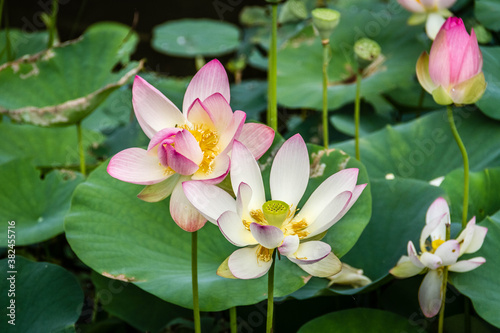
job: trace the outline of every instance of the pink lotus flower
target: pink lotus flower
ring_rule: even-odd
[[[438,32],[445,21],[445,18],[452,16],[452,13],[448,10],[457,0],[397,0],[407,10],[414,13],[408,20],[408,25],[417,25],[426,22],[426,33],[431,40],[434,40]]]
[[[414,244],[410,241],[408,245],[408,256],[402,256],[395,267],[391,269],[390,273],[399,278],[405,278],[414,276],[423,272],[427,272],[420,287],[418,296],[421,309],[425,316],[430,318],[436,315],[441,307],[443,296],[443,269],[447,266],[449,271],[456,272],[466,272],[474,269],[486,262],[483,257],[479,257],[458,261],[459,257],[465,253],[473,253],[480,249],[484,241],[487,232],[487,228],[476,225],[474,216],[456,240],[446,240],[446,228],[450,223],[450,214],[447,202],[442,198],[438,198],[430,206],[426,215],[426,225],[421,233],[420,242],[421,255],[417,254]]]
[[[312,194],[300,211],[297,206],[307,187],[310,171],[309,158],[306,145],[300,135],[295,135],[284,143],[278,152],[272,164],[270,176],[270,189],[272,200],[266,201],[261,172],[251,153],[243,144],[235,141],[232,154],[231,181],[236,200],[220,188],[197,181],[190,181],[183,184],[186,195],[195,207],[213,223],[217,224],[225,237],[233,244],[239,247],[218,270],[219,275],[244,279],[257,278],[267,273],[273,261],[272,254],[276,247],[281,256],[285,256],[308,273],[315,276],[328,277],[341,271],[341,263],[333,253],[329,244],[319,241],[321,235],[342,218],[358,199],[366,185],[356,185],[359,169],[344,169],[326,179]]]
[[[483,61],[481,52],[479,48],[476,36],[473,29],[469,37],[461,18],[451,17],[445,23],[439,32],[431,47],[430,56],[425,52],[421,55],[417,62],[416,70],[418,79],[423,88],[432,95],[436,103],[443,105],[456,104],[460,105],[465,104],[472,104],[479,100],[486,88],[485,78],[482,69]]]
[[[246,114],[241,111],[232,112],[230,105],[230,91],[227,75],[221,63],[217,60],[212,60],[199,70],[188,86],[183,101],[182,114],[170,100],[139,76],[135,78],[133,86],[133,106],[138,121],[145,134],[151,139],[147,150],[139,148],[129,148],[115,155],[109,163],[107,170],[112,177],[130,183],[148,185],[138,196],[144,201],[154,202],[162,200],[171,195],[170,204],[170,212],[175,222],[183,229],[190,232],[198,230],[205,224],[206,220],[191,204],[185,196],[182,187],[182,182],[191,179],[200,180],[212,184],[222,181],[229,171],[230,161],[228,154],[232,148],[233,140],[237,139],[248,147],[256,159],[262,156],[272,143],[274,136],[273,129],[261,124],[244,124]]]

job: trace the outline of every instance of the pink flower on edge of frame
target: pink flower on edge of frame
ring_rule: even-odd
[[[135,78],[132,91],[134,111],[138,121],[145,134],[151,139],[147,149],[131,148],[121,151],[110,160],[107,170],[111,176],[123,181],[136,184],[147,185],[138,197],[145,201],[154,202],[162,200],[171,195],[170,204],[170,212],[175,222],[183,229],[190,232],[198,230],[205,224],[206,220],[191,204],[187,199],[182,188],[182,182],[189,180],[200,180],[207,183],[216,184],[223,180],[229,171],[230,161],[228,154],[232,148],[233,141],[237,139],[249,148],[256,159],[262,156],[272,143],[274,136],[274,131],[266,125],[250,123],[245,125],[246,114],[241,111],[233,112],[230,106],[230,90],[227,75],[223,66],[218,60],[214,59],[201,68],[192,79],[185,93],[181,112],[168,98],[139,76]]]
[[[409,241],[407,246],[408,256],[402,256],[395,267],[390,270],[391,274],[399,278],[408,278],[426,271],[425,276],[420,287],[418,296],[421,309],[426,317],[434,317],[440,310],[443,297],[443,270],[447,265],[450,272],[467,272],[476,268],[485,263],[485,258],[479,257],[458,261],[459,257],[466,253],[473,253],[479,250],[483,243],[488,229],[484,227],[476,225],[474,216],[468,223],[466,227],[455,240],[446,240],[446,226],[450,224],[450,214],[448,205],[445,199],[441,197],[433,201],[426,214],[426,224],[421,233],[420,240],[420,254],[418,254],[412,241]]]
[[[423,88],[432,95],[436,103],[443,105],[455,104],[459,105],[472,104],[480,99],[486,88],[486,82],[482,70],[483,60],[474,31],[472,29],[470,37],[465,28],[462,19],[454,17],[449,17],[435,38],[429,56],[425,51],[417,61],[416,70],[418,79]]]

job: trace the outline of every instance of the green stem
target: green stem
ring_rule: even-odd
[[[323,72],[323,116],[322,120],[323,124],[323,133],[324,149],[328,149],[329,140],[328,127],[329,122],[328,121],[328,96],[327,92],[328,82],[328,74],[329,52],[329,40],[322,40],[323,50],[323,64],[322,68]]]
[[[462,224],[462,229],[466,228],[467,220],[468,207],[469,191],[469,164],[467,152],[465,147],[460,137],[455,125],[453,114],[453,109],[452,105],[448,105],[447,110],[449,123],[450,123],[451,130],[461,152],[463,160],[464,168],[464,197],[463,201]]]
[[[271,2],[272,14],[272,25],[270,46],[269,50],[268,69],[268,101],[267,120],[267,124],[275,131],[277,131],[278,118],[277,113],[277,19],[278,15],[277,12],[278,6],[277,2]]]
[[[58,0],[53,0],[52,3],[51,23],[49,34],[48,47],[49,49],[53,46],[55,38],[56,30],[56,23],[58,8]]]
[[[230,317],[230,332],[233,333],[237,333],[237,314],[236,307],[232,307],[229,309]]]
[[[267,320],[266,333],[271,333],[273,330],[273,322],[274,300],[274,276],[275,262],[276,250],[273,250],[272,261],[272,263],[270,269],[268,273],[268,299],[267,316]]]
[[[199,305],[198,283],[197,260],[197,231],[195,231],[191,233],[192,235],[192,252],[191,256],[192,276],[193,305],[193,311],[195,331],[197,333],[201,333],[201,325]]]
[[[361,73],[358,72],[357,76],[356,77],[356,86],[355,107],[354,113],[355,129],[355,156],[357,160],[360,160],[359,139],[359,134],[360,112],[360,93],[362,77]]]
[[[86,169],[85,156],[83,144],[82,133],[81,122],[76,123],[77,131],[77,136],[79,152],[80,162],[80,171],[85,177],[86,173]]]

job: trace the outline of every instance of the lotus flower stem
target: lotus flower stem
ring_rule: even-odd
[[[276,250],[274,250],[272,256],[272,263],[268,273],[268,297],[267,318],[266,333],[271,333],[273,330],[273,321],[274,299],[274,276],[275,262]]]
[[[323,133],[324,149],[328,149],[329,140],[328,129],[328,96],[327,92],[328,82],[328,71],[329,55],[330,47],[329,40],[322,40],[323,50],[323,108],[323,115],[322,119],[323,125]]]
[[[48,49],[52,47],[54,43],[56,32],[56,21],[58,9],[58,0],[53,0],[52,3],[52,11],[50,19],[50,23],[49,32]]]
[[[237,333],[237,314],[236,307],[232,307],[229,309],[230,317],[230,332],[233,333]]]
[[[468,205],[469,193],[469,164],[467,152],[465,147],[460,137],[455,125],[453,114],[453,108],[451,104],[447,106],[448,119],[454,138],[457,143],[462,155],[464,167],[464,197],[463,201],[462,222],[462,229],[465,229],[467,222]]]
[[[359,139],[359,134],[360,112],[360,93],[362,77],[362,74],[358,72],[357,76],[356,77],[356,85],[355,106],[354,114],[355,128],[355,155],[356,159],[360,161]]]
[[[199,305],[198,284],[197,256],[197,231],[195,231],[191,233],[192,235],[192,249],[191,258],[192,280],[193,302],[193,312],[195,332],[200,333],[201,331],[201,325]]]
[[[79,152],[80,162],[80,171],[85,177],[86,173],[86,168],[85,155],[84,151],[82,135],[81,122],[76,123],[77,131],[77,136]]]
[[[272,10],[272,25],[270,46],[269,50],[268,79],[268,101],[267,120],[267,124],[275,131],[277,131],[277,71],[277,24],[278,16],[277,12],[278,2],[276,1],[270,1]]]
[[[448,266],[443,267],[443,272],[442,293],[443,293],[442,300],[441,308],[440,310],[438,324],[438,333],[442,333],[443,331],[444,316],[446,300],[447,278],[448,280]],[[451,226],[450,224],[446,224],[446,236],[445,240],[447,241],[450,240],[450,232]]]

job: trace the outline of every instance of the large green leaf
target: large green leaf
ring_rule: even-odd
[[[91,112],[114,90],[125,83],[142,67],[142,63],[135,62],[127,64],[129,56],[133,51],[138,41],[137,35],[130,32],[130,28],[116,23],[99,23],[90,27],[80,39],[63,44],[31,56],[0,66],[0,112],[8,114],[13,120],[31,123],[44,126],[72,124],[81,120]],[[117,72],[113,71],[119,63],[127,65],[123,68]]]
[[[69,208],[71,196],[77,185],[83,181],[83,175],[76,173],[56,170],[51,172],[42,180],[39,173],[27,159],[18,159],[0,165],[0,203],[0,218],[4,221],[15,221],[16,227],[16,245],[27,245],[43,241],[63,232],[64,217]],[[0,234],[7,235],[7,223],[2,223],[0,227]],[[7,246],[7,236],[0,238],[0,246]]]
[[[93,272],[91,277],[96,290],[96,294],[104,310],[115,316],[119,317],[141,331],[158,332],[171,321],[179,317],[192,317],[192,311],[187,310],[166,302],[146,292],[130,283],[107,278],[99,274]]]
[[[375,309],[363,308],[344,310],[330,313],[317,318],[305,324],[299,329],[298,333],[315,333],[319,332],[330,333],[360,333],[358,332],[372,333],[387,332],[385,333],[418,332],[425,332],[425,330],[411,322],[406,318],[390,312]]]
[[[500,120],[500,110],[498,106],[500,102],[500,47],[496,46],[497,47],[480,47],[483,55],[483,70],[487,84],[486,90],[483,96],[476,104],[486,115],[497,120]]]
[[[371,178],[385,178],[387,174],[392,174],[396,177],[421,179],[428,181],[445,175],[457,168],[462,167],[463,163],[460,152],[449,127],[446,112],[439,111],[428,114],[408,123],[395,126],[388,125],[385,129],[366,136],[360,139],[360,149],[361,161],[366,165],[368,173]],[[469,160],[472,171],[482,170],[488,167],[495,167],[500,165],[500,150],[497,145],[500,140],[499,123],[484,116],[479,112],[466,108],[458,108],[455,113],[455,120],[457,127],[469,154]],[[354,142],[353,140],[334,145],[354,156]]]
[[[13,159],[27,157],[32,158],[34,164],[39,167],[54,168],[75,166],[79,165],[79,158],[77,136],[77,131],[75,127],[55,128],[43,128],[31,125],[20,125],[5,123],[0,123],[0,141],[2,144],[0,147],[0,164]],[[95,163],[95,159],[89,152],[90,148],[98,146],[103,140],[103,136],[98,133],[83,129],[82,134],[83,143],[87,164]]]
[[[469,194],[468,217],[467,221],[475,215],[477,221],[481,221],[488,216],[495,214],[500,208],[500,202],[498,194],[498,190],[500,187],[500,168],[496,168],[470,173],[469,176]],[[451,216],[453,221],[461,221],[463,202],[464,178],[463,170],[455,170],[446,176],[441,186],[446,192],[450,200],[450,204]]]
[[[216,56],[231,52],[237,48],[239,44],[239,31],[237,27],[229,23],[225,22],[206,19],[181,19],[183,20],[170,21],[157,26],[153,29],[152,47],[160,52],[176,56],[191,57],[200,56]]]
[[[498,14],[500,11],[500,3],[496,0],[475,0],[475,16],[483,25],[489,29],[494,30],[500,30],[500,22],[498,19]]]
[[[480,250],[475,253],[464,256],[463,259],[467,258],[481,256],[486,259],[486,263],[475,269],[469,272],[463,273],[456,273],[450,272],[450,279],[453,285],[463,294],[471,299],[477,313],[484,319],[496,327],[500,328],[500,317],[498,316],[500,307],[500,285],[497,280],[500,275],[500,258],[499,254],[500,234],[500,211],[494,215],[483,220],[480,225],[488,228],[488,232]]]
[[[92,173],[86,182],[78,186],[73,197],[72,206],[65,223],[66,236],[71,246],[80,259],[99,273],[133,282],[141,288],[169,302],[186,307],[192,307],[190,260],[191,236],[175,225],[168,213],[168,200],[153,204],[141,201],[136,196],[142,187],[115,180],[106,173],[106,165],[104,164]],[[198,233],[199,240],[198,253],[200,296],[201,309],[205,311],[216,311],[239,305],[253,304],[267,297],[267,277],[251,280],[239,280],[225,279],[216,275],[217,268],[236,248],[223,237],[216,226],[208,223]],[[333,249],[342,255],[353,246],[369,218],[371,197],[367,188],[350,213],[329,232],[326,240],[330,241]],[[304,285],[309,275],[285,258],[276,264],[275,295],[280,296],[288,295]],[[317,162],[313,168],[316,172],[316,178],[312,178],[308,190],[309,194],[317,184],[342,166],[357,166],[361,168],[360,182],[367,182],[367,176],[362,165],[337,151],[312,160]],[[272,162],[266,154],[262,159],[268,171]],[[322,164],[326,164],[323,173],[320,177]],[[345,228],[349,229],[349,233],[344,234]]]
[[[15,260],[15,267],[11,267],[12,262],[8,262],[7,258],[0,261],[0,267],[3,273],[3,280],[0,284],[0,291],[2,295],[0,303],[4,314],[0,324],[0,331],[5,332],[75,332],[74,324],[78,319],[82,309],[84,295],[78,282],[74,276],[63,268],[54,264],[43,262],[32,262],[18,255]],[[12,311],[7,308],[15,300],[15,327],[7,322],[12,319],[5,315]],[[4,280],[13,276],[14,280]],[[12,291],[15,295],[8,295]]]
[[[42,31],[28,32],[13,28],[8,30],[8,33],[5,29],[0,31],[0,65],[6,63],[10,57],[11,60],[20,58],[22,56],[39,52],[47,48],[49,36],[48,31]]]
[[[367,98],[378,95],[396,88],[408,86],[412,81],[415,71],[416,60],[424,47],[417,39],[417,34],[421,31],[419,27],[409,27],[406,23],[408,14],[403,11],[389,12],[386,5],[372,3],[354,11],[352,7],[339,10],[342,16],[339,25],[331,37],[332,53],[329,65],[328,108],[335,109],[354,100],[355,94],[355,76],[357,66],[353,52],[353,45],[360,37],[370,37],[380,44],[385,60],[363,75],[361,86],[361,96]],[[322,110],[322,49],[320,40],[312,31],[312,27],[307,27],[299,36],[292,40],[284,47],[278,51],[278,102],[288,107],[299,108],[303,107]]]

